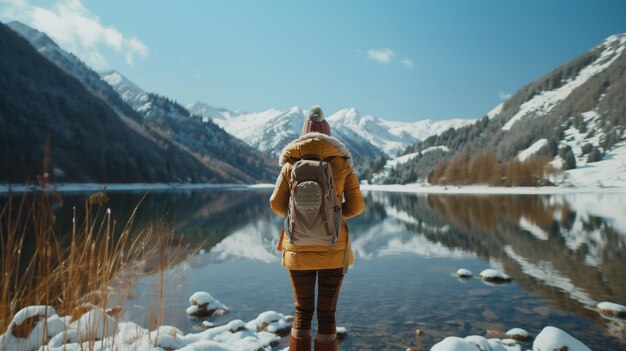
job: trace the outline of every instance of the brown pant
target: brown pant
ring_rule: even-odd
[[[295,315],[293,325],[294,329],[310,330],[315,306],[315,292],[316,278],[318,275],[318,292],[317,307],[318,333],[323,334],[334,334],[336,330],[335,315],[339,292],[343,279],[343,268],[336,269],[314,270],[289,270],[295,301]]]

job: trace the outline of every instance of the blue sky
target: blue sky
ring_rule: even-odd
[[[329,114],[341,108],[354,106],[361,112],[392,120],[412,121],[421,119],[478,118],[525,84],[593,47],[610,34],[626,32],[626,1],[617,0],[571,1],[560,0],[544,1],[309,1],[236,1],[62,0],[56,1],[0,0],[0,18],[4,21],[17,19],[46,31],[65,48],[72,51],[98,69],[115,68],[146,90],[162,94],[186,104],[200,100],[216,106],[245,111],[260,111],[271,107],[285,109],[293,105],[305,107],[320,103]]]

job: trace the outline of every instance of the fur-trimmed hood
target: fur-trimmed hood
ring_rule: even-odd
[[[286,145],[281,152],[279,159],[279,165],[282,167],[289,157],[301,158],[307,155],[314,154],[324,158],[335,156],[344,157],[352,168],[353,167],[352,158],[350,151],[343,142],[336,138],[320,133],[313,132],[305,134]]]

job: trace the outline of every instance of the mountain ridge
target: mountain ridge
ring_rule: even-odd
[[[425,181],[437,163],[444,163],[464,155],[475,155],[492,150],[501,162],[507,162],[523,153],[525,158],[545,156],[552,159],[551,164],[557,168],[564,167],[566,178],[570,175],[573,186],[582,180],[573,176],[580,172],[568,172],[577,166],[596,167],[595,162],[606,162],[616,158],[612,149],[625,138],[626,118],[626,33],[609,36],[587,52],[556,68],[521,87],[512,97],[496,107],[471,125],[435,135],[406,149],[404,154],[417,153],[429,148],[444,147],[450,151],[424,154],[398,166],[394,175],[389,175],[382,181],[386,183]],[[613,172],[620,172],[620,167],[607,167]],[[544,143],[538,149],[536,143],[543,139]],[[611,178],[619,179],[619,174],[612,174]],[[529,149],[536,148],[531,155]]]
[[[192,177],[198,181],[227,180],[208,169],[188,154],[177,148],[168,140],[146,135],[132,128],[101,98],[94,95],[85,88],[84,84],[40,54],[24,37],[0,23],[0,81],[0,156],[3,160],[0,175],[0,181],[7,182],[35,181],[38,174],[44,178],[47,171],[50,180],[90,182],[186,182]]]
[[[25,39],[52,64],[78,80],[86,90],[107,104],[130,129],[146,138],[172,149],[174,153],[186,154],[186,157],[176,156],[180,159],[188,158],[198,165],[198,170],[190,173],[187,177],[182,177],[177,181],[195,181],[246,182],[251,183],[270,180],[273,176],[273,165],[265,165],[263,156],[255,157],[257,153],[210,122],[203,123],[190,115],[185,108],[168,99],[144,92],[130,81],[126,81],[127,93],[141,101],[142,105],[130,106],[109,83],[101,79],[100,75],[87,66],[75,56],[63,50],[46,35],[18,22],[12,22],[9,27]],[[166,119],[160,118],[166,109],[169,113]],[[240,154],[229,154],[227,150],[233,150]],[[144,107],[143,111],[136,107]]]

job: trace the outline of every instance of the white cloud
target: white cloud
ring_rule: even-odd
[[[503,100],[507,100],[512,97],[512,94],[510,93],[504,92],[500,92],[499,95],[500,99]]]
[[[401,61],[404,66],[408,68],[413,68],[414,66],[414,64],[412,60],[408,58],[405,58]]]
[[[388,64],[391,60],[392,58],[396,56],[392,49],[385,48],[383,49],[369,49],[367,52],[367,58],[384,64]]]
[[[4,19],[20,21],[47,34],[63,48],[75,54],[92,67],[99,70],[109,68],[109,64],[101,50],[104,48],[108,48],[119,54],[124,56],[126,61],[129,65],[133,64],[135,57],[146,58],[149,51],[148,47],[138,39],[126,37],[112,26],[106,26],[101,23],[99,17],[86,8],[79,0],[60,0],[47,7],[41,7],[30,4],[28,0],[0,0],[0,14]]]

